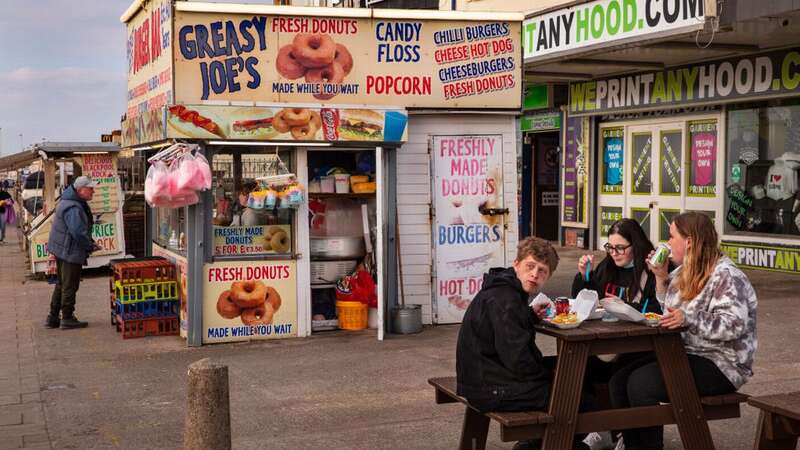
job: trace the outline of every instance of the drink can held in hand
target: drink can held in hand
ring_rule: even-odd
[[[556,315],[567,314],[570,312],[570,306],[568,297],[557,297],[555,302],[556,308]]]
[[[655,252],[650,259],[650,264],[654,266],[660,266],[664,264],[667,260],[671,251],[671,247],[667,244],[663,243],[656,248]]]

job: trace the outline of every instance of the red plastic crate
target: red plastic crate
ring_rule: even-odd
[[[176,281],[176,268],[174,264],[163,258],[158,257],[154,258],[148,258],[121,260],[115,260],[110,266],[113,273],[112,289],[116,281],[122,284],[137,284],[153,282],[172,281]]]
[[[116,315],[116,324],[117,332],[121,332],[123,339],[136,338],[151,336],[180,335],[180,323],[179,318],[175,317],[126,320],[122,320],[121,316]]]

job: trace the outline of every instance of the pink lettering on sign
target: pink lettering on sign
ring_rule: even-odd
[[[711,185],[714,181],[714,163],[716,159],[717,147],[717,139],[716,132],[700,132],[692,134],[691,143],[691,156],[693,168],[693,175],[692,184],[695,186],[706,186]]]

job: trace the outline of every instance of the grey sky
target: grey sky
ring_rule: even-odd
[[[126,78],[126,29],[119,19],[132,0],[3,0],[0,20],[0,151],[4,155],[21,151],[20,134],[22,134],[24,146],[46,139],[52,141],[98,141],[101,134],[119,128],[121,115],[125,112]],[[245,0],[239,3],[259,3],[272,4],[272,0],[260,1]]]

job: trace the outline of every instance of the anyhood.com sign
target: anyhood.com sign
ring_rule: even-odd
[[[660,71],[613,77],[569,84],[569,110],[572,115],[605,114],[620,111],[685,106],[700,103],[719,103],[800,94],[800,47],[758,54],[712,61],[702,64],[681,66]]]
[[[704,0],[597,0],[528,19],[523,22],[523,53],[525,62],[536,62],[569,53],[617,44],[644,37],[653,38],[683,33],[702,28],[705,22],[704,11]]]

